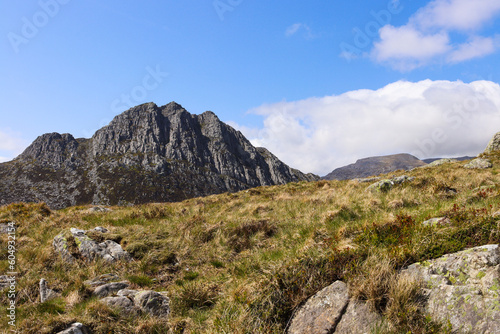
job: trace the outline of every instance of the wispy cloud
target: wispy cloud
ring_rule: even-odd
[[[474,155],[481,152],[498,128],[500,121],[500,85],[489,81],[478,81],[470,83],[426,80],[416,83],[399,81],[377,90],[360,90],[348,92],[341,95],[307,99],[298,101],[274,103],[258,107],[250,112],[260,115],[264,118],[263,127],[258,129],[241,128],[240,130],[256,145],[268,148],[281,159],[293,167],[309,172],[324,175],[336,168],[353,162],[364,157],[405,152],[413,154],[420,158]]]
[[[434,0],[414,14],[405,25],[397,27],[390,25],[383,26],[379,32],[379,41],[375,42],[371,55],[376,62],[388,64],[396,69],[404,71],[427,65],[437,60],[447,63],[454,64],[489,55],[499,50],[499,43],[496,43],[497,38],[493,36],[480,36],[480,29],[500,15],[500,2],[496,0]],[[451,34],[455,34],[458,38],[451,39]],[[466,39],[460,42],[460,38]]]
[[[300,33],[302,33],[303,38],[309,39],[313,38],[316,36],[312,33],[312,29],[306,24],[302,23],[296,23],[286,28],[285,35],[287,37],[291,37]]]

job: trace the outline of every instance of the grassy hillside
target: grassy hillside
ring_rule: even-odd
[[[16,204],[0,207],[0,223],[17,222],[17,254],[17,329],[23,333],[55,333],[75,321],[82,322],[97,333],[184,333],[282,333],[296,308],[317,291],[339,279],[351,285],[355,296],[369,301],[371,306],[385,316],[393,333],[433,333],[446,331],[419,312],[415,293],[398,290],[393,273],[410,264],[475,246],[500,242],[500,225],[491,215],[500,209],[499,153],[489,156],[495,167],[485,170],[466,170],[462,162],[389,174],[414,176],[416,180],[399,185],[385,193],[365,191],[369,184],[352,181],[328,181],[292,183],[283,186],[263,187],[232,194],[225,194],[188,200],[180,203],[152,204],[130,207],[114,207],[107,213],[88,212],[89,207],[75,207],[53,212],[42,204]],[[133,283],[131,287],[167,291],[171,300],[172,312],[169,322],[148,316],[127,316],[96,302],[83,282],[105,273],[113,273]],[[63,230],[72,227],[91,229],[97,226],[108,227],[113,238],[132,254],[134,261],[127,263],[106,264],[102,262],[66,264],[52,248],[52,239]],[[61,297],[45,303],[39,303],[39,278],[45,278],[50,288],[61,292]],[[1,236],[0,273],[8,272],[7,235]],[[448,216],[452,224],[432,227],[420,224],[427,218]],[[3,315],[0,327],[2,331],[10,329]],[[7,293],[1,293],[1,305],[8,305]]]

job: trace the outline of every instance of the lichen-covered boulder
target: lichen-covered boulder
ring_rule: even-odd
[[[500,253],[498,245],[486,245],[447,255],[437,259],[409,266],[406,272],[425,282],[428,299],[426,306],[426,312],[435,320],[451,324],[453,331],[458,333],[491,334],[500,333]]]
[[[487,159],[477,158],[464,165],[464,168],[471,169],[483,169],[490,168],[493,166],[490,160]]]
[[[320,291],[312,297],[301,307],[293,318],[290,326],[288,330],[288,334],[331,334],[339,322],[349,303],[348,288],[344,282],[338,281]]]

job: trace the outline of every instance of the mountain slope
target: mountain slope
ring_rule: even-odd
[[[372,157],[361,159],[352,164],[342,167],[336,169],[324,177],[323,178],[327,180],[344,180],[357,178],[361,178],[378,175],[395,171],[401,169],[406,170],[425,165],[426,163],[409,154],[397,154],[393,155]]]
[[[306,175],[290,168],[265,149],[255,147],[239,132],[219,120],[213,112],[206,112],[200,115],[192,115],[177,103],[173,102],[162,107],[149,103],[132,108],[115,117],[111,123],[97,131],[91,139],[76,139],[69,134],[50,133],[40,136],[15,160],[0,165],[0,204],[22,201],[33,202],[43,201],[53,208],[90,203],[107,205],[175,201],[193,197],[225,192],[232,192],[258,186],[281,184],[296,181],[317,179],[314,175]]]

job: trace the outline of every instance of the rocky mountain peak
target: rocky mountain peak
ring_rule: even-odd
[[[5,203],[16,201],[46,201],[51,207],[58,208],[78,204],[123,204],[179,200],[191,197],[245,189],[258,186],[280,184],[295,181],[318,179],[313,175],[307,175],[292,169],[266,150],[255,148],[242,134],[223,122],[211,110],[199,115],[192,115],[179,104],[172,102],[161,107],[153,103],[140,104],[118,115],[106,126],[100,129],[89,139],[76,139],[69,134],[46,134],[38,138],[16,161],[0,164],[0,199]]]

